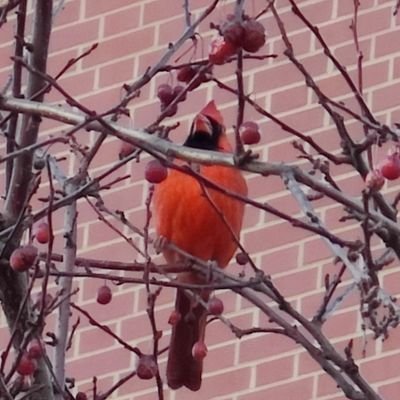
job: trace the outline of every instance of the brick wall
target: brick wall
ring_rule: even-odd
[[[80,54],[95,42],[99,42],[98,49],[75,66],[58,82],[72,95],[88,107],[100,112],[112,107],[121,97],[122,84],[132,82],[163,54],[169,42],[178,37],[184,28],[182,0],[73,0],[66,2],[62,11],[56,16],[52,38],[49,72],[54,75],[71,58]],[[214,322],[209,327],[207,337],[209,354],[205,361],[204,383],[200,392],[193,394],[183,390],[165,393],[168,400],[195,399],[253,400],[266,399],[293,400],[337,400],[346,398],[337,389],[335,384],[301,348],[284,337],[276,335],[254,335],[238,340],[222,323]],[[242,239],[257,265],[272,276],[274,283],[291,302],[308,317],[313,316],[324,294],[324,277],[327,272],[335,273],[337,268],[332,262],[332,255],[319,237],[293,227],[273,216],[247,207]],[[278,58],[261,61],[247,61],[244,74],[245,88],[263,106],[283,121],[310,136],[329,151],[339,151],[340,141],[328,116],[318,105],[314,94],[306,88],[301,76],[282,54],[284,46],[273,18],[269,12],[261,18],[268,31],[268,41],[264,52],[278,54]],[[399,120],[400,62],[399,19],[392,15],[395,0],[362,0],[358,24],[360,46],[364,55],[364,96],[379,120],[389,124]],[[354,293],[324,326],[323,331],[339,349],[343,349],[350,339],[354,338],[354,353],[361,366],[361,371],[385,399],[396,400],[400,394],[400,382],[397,369],[400,360],[400,331],[395,329],[385,342],[370,338],[364,343],[357,297]],[[134,369],[135,358],[118,343],[81,317],[73,348],[68,353],[67,373],[75,378],[79,390],[90,390],[93,375],[97,375],[99,391],[104,390]],[[95,303],[96,292],[102,280],[75,280],[74,286],[80,289],[76,299],[96,320],[107,325],[125,340],[145,351],[151,351],[151,330],[146,311],[145,288],[135,285],[113,286],[113,301],[105,307]],[[357,56],[349,27],[353,12],[353,2],[349,0],[303,0],[298,2],[305,15],[318,26],[334,53],[353,77],[357,77]],[[310,32],[292,13],[287,0],[276,0],[299,60],[309,69],[325,93],[354,106],[352,95],[342,77],[321,51],[320,46]],[[79,256],[128,262],[138,258],[134,248],[101,221],[86,202],[79,202]],[[103,195],[108,208],[124,210],[128,219],[141,228],[145,222],[145,200],[148,188],[143,178],[143,163],[132,162],[111,175],[108,181],[129,173],[130,178],[115,185]],[[216,99],[229,126],[235,122],[236,98],[209,83],[190,93],[188,100],[179,107],[178,114],[168,121],[181,121],[182,128],[172,133],[172,140],[181,141],[193,115],[210,99]],[[254,148],[264,160],[294,162],[308,168],[291,145],[293,137],[274,123],[248,108],[245,117],[256,120],[262,128],[262,142]],[[279,179],[248,174],[250,197],[268,203],[291,215],[302,216],[298,206]],[[143,127],[152,122],[160,107],[155,93],[158,84],[174,78],[165,74],[156,77],[131,104],[132,121],[121,121],[129,126]],[[242,299],[227,291],[219,293],[226,306],[226,316],[241,328],[268,324],[265,316]],[[341,207],[322,198],[314,204],[327,227],[347,239],[362,237],[359,225],[352,222],[340,223]],[[155,382],[133,378],[116,391],[113,398],[123,400],[156,399]],[[110,137],[94,159],[90,172],[94,177],[109,168],[118,159],[119,141]],[[4,85],[9,74],[13,23],[11,19],[0,31],[0,84]],[[364,185],[361,178],[348,167],[332,165],[332,172],[344,192],[357,196]],[[173,305],[174,291],[165,288],[157,301],[157,321],[164,334],[160,345],[167,345],[169,333],[168,317]],[[210,20],[217,22],[232,10],[232,1],[224,0],[200,28],[205,46],[212,33],[208,28]],[[393,265],[381,274],[384,286],[393,294],[400,293],[398,265]],[[57,154],[67,157],[61,166],[70,174],[77,162],[66,146],[56,145]],[[62,251],[63,211],[54,213],[54,222],[57,235],[55,251]],[[225,82],[235,84],[233,64],[215,68],[216,75]],[[45,121],[41,136],[58,133],[64,128],[57,123]],[[248,0],[246,6],[249,14],[255,14],[265,6],[265,0]],[[355,139],[363,136],[361,125],[347,117],[346,122]],[[76,136],[80,143],[91,145],[96,137],[95,133],[79,132]],[[193,0],[193,16],[197,15],[208,4],[209,0]],[[396,187],[391,183],[386,188],[388,198],[396,196]],[[63,97],[54,90],[48,97],[51,102],[61,101]],[[2,327],[1,342],[6,343],[7,331]],[[120,224],[112,222],[130,237],[130,232]],[[232,261],[231,272],[237,272],[239,267]],[[378,158],[385,150],[378,149],[374,155]],[[165,355],[161,360],[162,374],[165,367]],[[350,278],[347,274],[343,287],[350,283]],[[202,57],[201,44],[196,55]],[[35,208],[43,205],[35,200]]]

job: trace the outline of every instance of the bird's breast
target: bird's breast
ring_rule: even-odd
[[[228,264],[237,247],[236,242],[232,234],[239,236],[243,218],[244,206],[242,202],[216,190],[203,186],[193,177],[175,170],[170,170],[167,179],[158,185],[155,190],[154,204],[157,234],[165,238],[183,250],[196,257],[206,260],[215,260],[222,268]],[[247,195],[247,187],[244,179],[239,171],[230,168],[218,166],[201,166],[200,171],[201,175],[223,188],[241,195]],[[207,196],[203,191],[207,191]]]

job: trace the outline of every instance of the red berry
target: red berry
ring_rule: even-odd
[[[381,162],[378,167],[383,177],[389,180],[394,180],[400,177],[400,160],[399,153],[394,153],[389,155],[388,155],[386,159]]]
[[[206,81],[204,75],[201,74],[198,76],[190,83],[189,88],[190,91],[194,90],[198,87],[204,82]]]
[[[244,35],[242,45],[243,49],[251,53],[257,52],[265,43],[266,41],[265,29],[263,25],[259,22],[253,19],[248,19],[243,23]]]
[[[10,266],[16,271],[24,271],[28,268],[27,267],[21,248],[16,248],[12,253],[10,257]]]
[[[245,265],[247,264],[249,260],[247,255],[244,253],[238,253],[236,256],[236,262],[240,265]]]
[[[168,172],[167,168],[158,160],[153,160],[148,162],[145,168],[145,178],[148,182],[156,184],[161,182],[167,178]]]
[[[187,83],[187,82],[191,81],[196,74],[197,73],[196,69],[190,66],[185,66],[181,68],[180,68],[177,74],[177,79],[178,81]]]
[[[180,85],[178,85],[173,88],[174,98],[178,97],[184,90],[184,87]],[[184,93],[178,101],[181,102],[186,100],[186,93]]]
[[[189,86],[189,90],[193,90],[200,86],[201,84],[210,80],[210,77],[206,74],[211,72],[211,68],[210,70],[204,71],[203,71],[195,78],[193,82],[191,82]],[[197,74],[197,71],[196,72]]]
[[[100,304],[105,305],[111,302],[112,298],[112,292],[108,285],[104,285],[100,287],[99,288],[97,294],[97,302]]]
[[[209,55],[209,60],[212,64],[221,65],[225,63],[229,58],[236,53],[237,49],[238,48],[228,41],[227,43],[223,37],[217,37],[211,41]]]
[[[193,346],[192,351],[192,355],[194,359],[200,361],[204,359],[207,355],[208,350],[204,342],[202,341],[197,341]]]
[[[42,357],[44,353],[44,348],[42,343],[37,339],[32,339],[28,345],[28,357],[32,359],[38,359]]]
[[[168,84],[160,84],[157,90],[157,95],[161,102],[165,104],[168,104],[172,102],[174,98],[173,88]]]
[[[178,311],[174,310],[170,315],[169,320],[168,318],[168,323],[173,326],[177,324],[181,319],[181,315]]]
[[[36,259],[37,253],[37,248],[31,245],[27,245],[18,248],[13,251],[10,257],[10,266],[16,271],[21,272],[25,271],[31,267]]]
[[[48,223],[44,222],[41,222],[37,227],[35,235],[37,241],[42,244],[48,243],[50,236],[50,232]]]
[[[217,297],[213,296],[215,297],[210,298],[207,305],[208,311],[210,314],[215,315],[220,315],[223,313],[224,309],[224,305],[222,301],[222,300]]]
[[[381,171],[376,169],[369,171],[365,179],[365,181],[366,187],[372,191],[379,191],[383,186],[385,182],[385,178],[382,175]]]
[[[243,143],[249,145],[258,143],[260,141],[261,137],[258,126],[257,124],[251,121],[248,121],[243,123],[240,127],[240,133]]]
[[[139,359],[136,371],[138,378],[146,380],[151,379],[157,374],[158,368],[154,358],[152,355],[142,355]]]
[[[87,395],[83,392],[78,392],[75,397],[75,400],[86,400],[88,399]]]
[[[166,112],[166,114],[164,114],[168,117],[171,117],[175,115],[177,113],[178,109],[177,103],[172,105],[170,104],[161,103],[161,111],[162,113]]]
[[[227,20],[221,27],[221,32],[226,42],[231,44],[237,48],[242,46],[244,35],[244,29],[240,21],[236,20],[234,14],[229,17],[227,15]]]
[[[24,376],[31,375],[34,373],[37,367],[37,364],[36,360],[29,358],[27,354],[23,354],[21,358],[17,367],[17,371],[19,374]]]
[[[128,156],[136,149],[134,145],[128,142],[122,141],[121,144],[119,154],[119,159],[122,159]]]

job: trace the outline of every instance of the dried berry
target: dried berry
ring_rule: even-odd
[[[253,19],[249,19],[243,22],[244,34],[242,45],[243,49],[251,53],[257,52],[265,43],[266,41],[265,29],[263,25],[259,22]]]
[[[209,55],[209,60],[212,64],[221,65],[225,63],[228,59],[236,53],[237,47],[229,42],[226,42],[223,37],[217,37],[211,41]]]
[[[136,371],[138,378],[146,380],[151,379],[156,375],[158,370],[157,365],[153,356],[151,355],[142,355],[139,359]]]

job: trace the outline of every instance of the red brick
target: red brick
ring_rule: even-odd
[[[308,400],[312,398],[313,382],[313,378],[305,378],[290,382],[285,382],[279,385],[262,389],[260,390],[245,394],[238,397],[238,400],[253,400],[276,399],[291,399],[295,392],[296,396],[296,400]]]
[[[159,101],[154,99],[152,103],[143,105],[136,107],[131,115],[134,123],[134,126],[139,127],[145,127],[150,126],[161,113]]]
[[[142,312],[141,314],[136,313],[127,319],[124,319],[121,324],[121,336],[128,340],[136,340],[145,336],[151,336],[151,327],[149,321],[148,315]],[[161,320],[158,312],[157,314],[157,320]]]
[[[293,228],[288,222],[284,222],[267,227],[261,228],[257,231],[245,233],[244,238],[245,247],[251,254],[262,251],[268,246],[269,248],[281,246],[288,242],[291,243],[301,240],[311,235],[311,233],[301,228]]]
[[[96,327],[86,330],[79,333],[79,354],[82,354],[90,352],[97,351],[100,349],[105,349],[111,347],[116,341],[111,336],[100,329]],[[114,332],[116,332],[116,324],[106,325]]]
[[[125,186],[117,190],[108,193],[104,192],[104,196],[103,198],[106,204],[106,206],[114,210],[119,210],[123,211],[134,208],[138,207],[143,204],[144,198],[147,194],[147,188],[145,194],[143,185],[138,184],[133,186]]]
[[[111,14],[107,14],[104,19],[104,34],[106,37],[121,33],[125,31],[134,29],[139,27],[140,19],[141,7],[140,3],[132,6],[113,13]]]
[[[108,374],[113,371],[122,369],[126,369],[129,365],[131,357],[131,353],[125,348],[120,348],[102,352],[99,354],[93,355],[86,357],[80,357],[75,360],[69,360],[67,363],[67,374],[74,376],[77,380],[90,379],[94,376]]]
[[[332,338],[344,336],[349,335],[354,335],[360,328],[358,320],[359,310],[358,309],[354,310],[348,311],[341,313],[336,313],[330,316],[323,326],[322,330],[327,337],[331,339]]]
[[[384,398],[390,399],[391,398],[396,398],[400,392],[400,383],[398,380],[397,382],[389,383],[378,387],[378,393]]]
[[[109,12],[113,12],[121,8],[128,6],[132,4],[132,0],[115,0],[111,3],[107,0],[98,0],[95,2],[91,2],[93,1],[86,2],[85,16],[88,17],[94,16],[100,14],[104,14]]]
[[[75,23],[79,20],[80,8],[80,2],[78,1],[71,1],[69,2],[64,2],[62,9],[59,12],[54,18],[54,19],[53,23],[54,27],[58,27],[75,22]]]
[[[254,73],[254,86],[258,92],[269,91],[273,89],[281,88],[287,85],[293,84],[298,81],[302,79],[302,75],[297,70],[294,66],[289,63],[284,63],[276,64],[274,63],[273,67]]]
[[[112,377],[98,377],[96,384],[97,393],[103,393],[108,390],[112,386],[114,382]],[[90,399],[90,395],[93,391],[93,382],[91,378],[89,381],[87,379],[84,383],[78,381],[76,385],[76,392],[81,391],[85,392],[88,396]]]
[[[186,27],[185,22],[181,15],[176,18],[160,23],[159,27],[159,31],[157,43],[159,45],[165,45],[169,43],[174,42],[178,39],[179,35],[183,33]]]
[[[229,328],[223,324],[218,322],[215,322],[208,325],[207,327],[206,342],[209,347],[214,345],[223,343],[227,341],[234,341],[236,340],[235,336]],[[235,316],[236,317],[228,317],[232,324],[240,329],[247,329],[251,327],[253,323],[253,317],[252,313],[248,312],[247,313]]]
[[[94,246],[103,243],[115,240],[121,239],[123,237],[118,233],[116,232],[109,226],[102,221],[98,221],[93,223],[89,225],[88,230],[88,237],[87,246]],[[123,228],[123,223],[119,222],[111,217],[112,218],[107,218],[112,226],[120,232],[122,232]],[[130,245],[127,243],[128,247]]]
[[[322,375],[318,375],[317,386],[317,395],[323,397],[321,396],[330,395],[339,392],[340,392],[340,390],[337,386],[336,382],[330,375],[326,374],[320,374]]]
[[[96,110],[99,114],[109,110],[119,104],[121,99],[121,87],[115,87],[110,89],[104,90],[90,94],[86,94],[80,97],[80,101],[83,105],[92,110]]]
[[[376,36],[375,47],[375,54],[374,52],[375,57],[380,57],[398,52],[400,49],[398,41],[395,39],[398,37],[400,30],[398,29],[393,29],[389,32],[386,32]]]
[[[335,57],[341,64],[345,66],[356,65],[358,59],[358,55],[353,42],[352,43],[337,46],[333,51]],[[360,49],[363,55],[363,61],[365,62],[370,60],[371,56],[372,46],[372,42],[370,38],[366,38],[364,39],[360,39],[359,43]]]
[[[101,323],[116,319],[126,317],[124,316],[132,314],[133,310],[133,293],[124,293],[119,294],[116,288],[111,287],[113,292],[113,296],[112,300],[109,304],[105,305],[98,304],[95,298],[92,298],[93,302],[84,305],[83,307],[97,322]],[[81,316],[81,326],[85,327],[86,326],[90,325],[85,316]],[[97,280],[97,287],[101,286],[104,282],[101,280]],[[96,281],[93,279],[87,280],[86,278],[85,282],[90,281]],[[75,311],[76,315],[80,315],[78,311]]]
[[[293,246],[291,247],[282,249],[271,252],[262,256],[260,266],[267,274],[273,275],[273,274],[295,269],[298,264],[298,254],[299,250],[298,246]]]
[[[365,184],[363,180],[360,175],[357,174],[352,176],[337,180],[338,185],[342,191],[348,195],[349,196],[359,196],[361,192],[364,188]]]
[[[372,383],[390,379],[391,378],[398,378],[398,372],[397,368],[399,364],[400,358],[400,353],[390,355],[384,355],[380,358],[360,363],[360,372],[366,380]]]
[[[156,305],[159,306],[164,305],[168,305],[173,306],[175,298],[176,289],[171,287],[163,287],[161,291],[156,300]],[[145,310],[148,306],[148,301],[147,290],[143,284],[138,291],[138,310]],[[168,314],[164,321],[167,321],[170,315]],[[161,315],[164,317],[164,310]],[[168,313],[170,313],[173,310],[169,310]],[[163,262],[165,261],[161,256]]]
[[[100,68],[99,87],[101,88],[106,87],[111,85],[120,84],[122,87],[122,84],[126,83],[128,84],[132,82],[135,62],[133,59],[128,59],[126,60],[121,60],[109,65],[104,66]]]
[[[311,41],[312,36],[309,31],[302,31],[300,32],[288,34],[288,38],[290,42],[293,47],[294,53],[297,57],[300,55],[307,53],[311,51],[312,39]],[[282,39],[279,39],[275,41],[274,40],[271,53],[277,54],[279,55],[283,54],[286,49],[286,46]]]
[[[290,339],[282,335],[271,333],[272,334],[253,335],[245,339],[242,339],[240,343],[239,354],[239,363],[243,363],[253,361],[287,352],[295,349],[297,345]]]
[[[208,352],[207,356],[204,361],[204,370],[206,374],[211,374],[220,372],[223,369],[230,368],[234,367],[235,363],[235,343],[216,348],[210,348],[207,339]]]
[[[92,67],[106,62],[127,56],[141,50],[146,49],[152,46],[154,42],[154,27],[148,27],[133,31],[126,34],[103,40],[99,43],[99,47],[87,58],[83,62],[84,68]]]
[[[261,221],[263,220],[263,211],[260,210],[254,207],[245,207],[245,212],[243,224],[242,230],[243,229],[253,228],[256,225]]]
[[[9,67],[12,63],[10,58],[13,54],[12,48],[9,46],[3,46],[5,47],[0,47],[0,69],[2,68]]]
[[[278,289],[285,297],[289,297],[297,295],[310,291],[315,290],[317,285],[317,269],[316,268],[300,271],[292,271],[288,274],[283,276],[273,278],[273,282]]]
[[[50,75],[54,76],[60,72],[66,65],[68,61],[72,59],[77,57],[78,53],[77,49],[71,49],[64,52],[60,52],[56,54],[50,54],[48,59],[47,70]],[[75,71],[78,65],[76,64],[68,69],[68,73]]]
[[[144,24],[148,24],[175,16],[181,14],[183,15],[183,3],[178,0],[172,0],[168,3],[168,7],[165,7],[165,2],[161,0],[154,0],[147,2],[144,6]],[[177,30],[177,34],[180,32]]]
[[[292,163],[296,161],[298,156],[300,154],[298,150],[294,148],[293,143],[293,139],[287,142],[274,145],[271,145],[268,150],[268,161],[271,162],[278,162],[276,163],[287,162]]]
[[[382,351],[385,352],[394,351],[398,349],[399,348],[400,338],[400,330],[398,329],[392,329],[390,330],[389,331],[389,337],[383,341],[382,346]],[[385,287],[386,290],[386,286],[382,286]]]
[[[346,15],[350,17],[348,18],[353,18],[354,16],[354,4],[351,2],[339,2],[338,5],[337,11],[337,15],[340,16]],[[360,2],[359,13],[370,8],[374,5],[374,1],[372,0],[366,0],[362,2]]]
[[[368,36],[373,34],[391,28],[391,22],[393,18],[392,14],[393,12],[391,7],[387,6],[387,7],[379,9],[373,8],[365,12],[359,14],[358,19],[358,33],[359,37]]]
[[[400,83],[390,83],[390,85],[374,91],[372,97],[372,106],[374,111],[386,110],[390,108],[396,107],[398,103],[397,95],[399,91],[400,87]]]
[[[256,365],[256,385],[260,386],[273,383],[275,384],[280,381],[287,379],[293,376],[294,372],[294,361],[295,361],[293,356],[291,356],[269,361]]]
[[[306,105],[307,101],[307,96],[308,92],[307,88],[303,85],[295,87],[283,91],[279,91],[271,95],[271,113],[278,113],[287,111],[295,109]]]
[[[305,110],[296,112],[281,118],[286,124],[293,128],[302,133],[307,133],[312,130],[316,129],[322,126],[323,121],[324,111],[319,107],[309,109]]]
[[[64,77],[60,78],[58,82],[63,89],[71,96],[74,97],[87,94],[93,90],[94,82],[94,71],[84,71],[86,72],[77,73]],[[63,95],[55,89],[53,89],[47,97],[48,100],[52,102],[60,101],[64,99]]]
[[[210,376],[207,375],[203,376],[203,381],[202,386],[207,389],[208,398],[214,398],[243,390],[248,388],[250,384],[250,368],[241,368],[219,373],[218,375]],[[204,400],[204,393],[202,389],[198,392],[190,392],[190,400]],[[188,391],[184,389],[176,392],[176,400],[188,399]]]
[[[50,50],[53,51],[64,50],[81,45],[88,42],[88,47],[94,43],[98,40],[99,26],[99,20],[92,20],[88,21],[79,22],[74,24],[72,29],[68,26],[58,29],[54,30],[51,36],[50,46]]]
[[[399,293],[400,273],[397,267],[392,273],[390,273],[386,274],[383,278],[383,283],[382,281],[383,286],[387,292],[391,294],[395,294]]]

